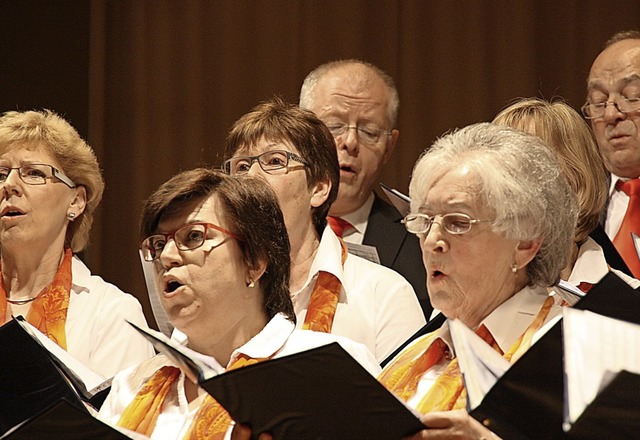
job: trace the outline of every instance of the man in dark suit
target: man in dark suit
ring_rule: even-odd
[[[587,101],[582,108],[583,115],[590,121],[606,167],[611,173],[611,183],[604,227],[605,231],[624,260],[634,277],[640,278],[640,259],[638,252],[640,245],[640,41],[640,32],[635,31],[617,33],[605,44],[605,48],[596,58],[591,67],[587,83]]]
[[[432,310],[426,290],[426,274],[417,237],[408,233],[401,222],[402,216],[397,210],[374,192],[382,167],[390,160],[400,133],[394,128],[399,104],[398,93],[392,78],[374,65],[358,60],[342,60],[321,65],[307,76],[301,88],[300,106],[314,112],[329,128],[335,138],[340,166],[340,185],[337,199],[331,207],[329,221],[334,231],[344,239],[351,251],[379,262],[403,275],[413,286],[428,320]]]

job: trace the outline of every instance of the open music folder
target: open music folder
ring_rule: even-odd
[[[236,422],[251,426],[255,437],[262,432],[269,432],[277,439],[315,439],[348,440],[356,439],[379,440],[398,439],[427,428],[419,421],[419,415],[415,413],[382,385],[337,343],[327,345],[220,373],[219,364],[210,361],[159,332],[140,328],[132,324],[141,334],[151,341],[156,349],[174,361],[188,377],[192,378],[222,405]]]
[[[638,374],[623,369],[613,376],[613,380],[601,387],[594,398],[588,402],[582,401],[584,412],[578,411],[578,417],[568,418],[567,393],[565,378],[579,374],[584,367],[564,363],[565,351],[562,320],[560,320],[529,349],[523,356],[502,374],[498,373],[494,385],[486,384],[480,395],[468,396],[470,414],[504,439],[563,439],[640,438],[640,402],[638,396]],[[633,289],[611,272],[606,276],[573,306],[575,311],[588,310],[604,317],[625,321],[636,326],[640,323],[640,292]],[[460,367],[465,379],[475,369],[482,369],[484,361],[464,365],[464,356],[459,356]],[[595,353],[596,345],[603,342],[601,338],[591,336],[588,342]],[[473,393],[476,387],[470,386],[467,391]],[[600,378],[588,378],[600,382]],[[491,356],[490,352],[482,355]]]
[[[18,316],[0,327],[0,401],[0,434],[11,428],[64,398],[79,410],[87,412],[84,401],[98,408],[107,394],[110,381],[93,372]]]

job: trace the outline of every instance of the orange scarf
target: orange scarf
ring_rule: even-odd
[[[67,248],[64,254],[63,260],[51,284],[43,289],[32,302],[26,317],[27,321],[65,350],[67,349],[65,327],[72,283],[72,259],[73,255],[71,249]],[[3,325],[6,321],[8,304],[6,290],[0,282],[0,319]]]
[[[306,330],[310,330],[327,333],[331,332],[333,322],[342,286],[340,280],[334,275],[325,271],[320,271],[313,291],[311,295],[305,319],[302,328]],[[340,240],[342,251],[342,265],[344,265],[349,251],[341,238]]]
[[[379,381],[403,400],[408,401],[415,394],[418,382],[425,372],[442,360],[447,355],[446,344],[434,332],[426,336],[422,341],[411,346],[403,352],[390,364],[385,369],[379,377]],[[454,358],[436,380],[433,385],[417,405],[415,409],[423,413],[446,410],[465,408],[466,404],[466,392],[458,364],[457,358]],[[532,337],[542,326],[554,302],[553,297],[548,297],[533,321],[521,336],[503,356],[508,360],[513,363],[530,347]],[[476,332],[481,337],[498,352],[503,354],[485,325],[481,325]]]
[[[138,432],[147,436],[151,436],[155,428],[158,417],[161,412],[166,398],[172,386],[180,376],[180,371],[177,367],[165,366],[160,369],[148,380],[137,394],[132,402],[123,411],[117,425],[132,431]],[[223,407],[210,395],[206,395],[197,412],[183,440],[219,440],[223,439],[232,419]],[[226,371],[261,362],[270,358],[262,358],[254,359],[241,354]]]

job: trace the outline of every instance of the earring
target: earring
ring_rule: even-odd
[[[511,270],[514,274],[517,273],[518,269],[518,267],[516,263],[513,263],[511,267]]]
[[[248,288],[252,288],[255,287],[255,284],[253,279],[250,279],[249,283],[247,285]]]
[[[76,215],[75,213],[71,212],[70,211],[67,215],[68,220],[73,221]]]

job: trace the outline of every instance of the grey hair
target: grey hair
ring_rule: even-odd
[[[361,66],[366,76],[371,75],[379,77],[385,84],[388,91],[389,99],[387,109],[390,127],[395,127],[399,106],[399,95],[394,81],[389,75],[375,65],[361,60],[353,59],[345,59],[329,62],[321,65],[309,73],[303,82],[300,93],[299,106],[304,109],[310,109],[315,99],[315,87],[320,79],[325,75],[338,68],[354,65]]]
[[[542,243],[538,253],[526,268],[530,286],[551,286],[559,282],[561,270],[567,265],[576,225],[578,208],[575,194],[566,181],[552,152],[539,137],[513,129],[488,123],[479,123],[457,130],[438,139],[418,160],[414,168],[410,184],[411,212],[417,212],[431,188],[444,174],[463,164],[469,168],[476,184],[473,189],[482,204],[488,207],[495,214],[491,225],[493,232],[509,239],[524,240],[541,239]]]

